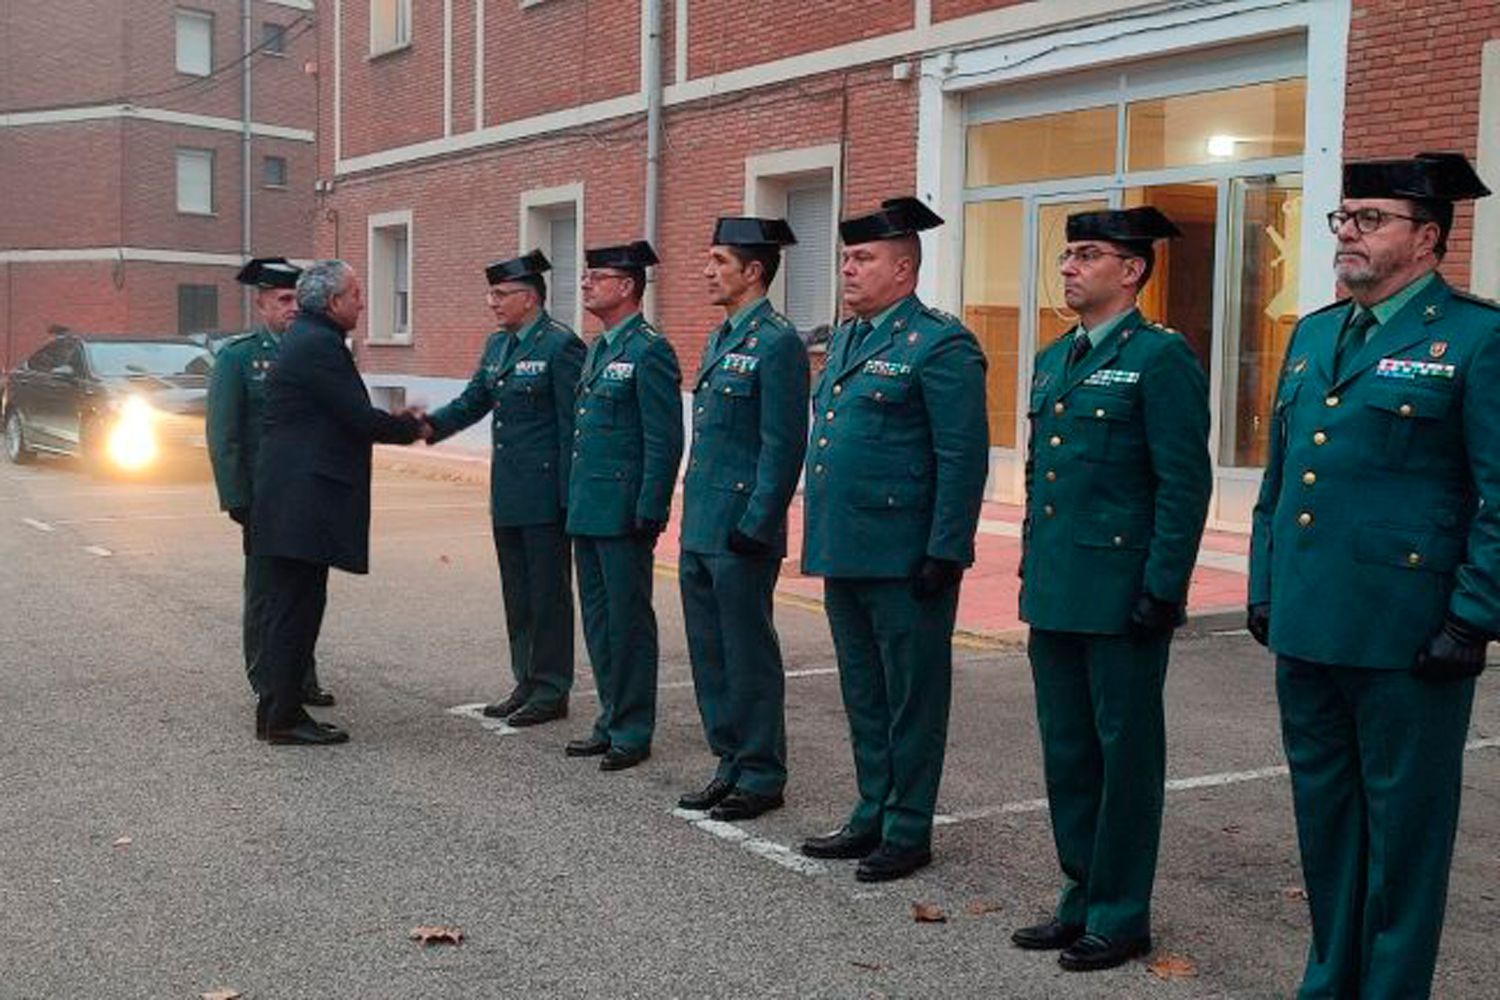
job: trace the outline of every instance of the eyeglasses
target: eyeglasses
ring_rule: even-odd
[[[1059,253],[1056,259],[1059,267],[1065,266],[1071,261],[1083,266],[1087,266],[1106,256],[1124,259],[1132,259],[1133,255],[1103,250],[1097,247],[1086,247],[1075,250],[1071,249],[1065,249]]]
[[[631,276],[614,271],[594,269],[586,269],[580,275],[580,284],[596,282],[606,278],[611,278],[621,280],[629,280]]]
[[[1327,219],[1330,231],[1337,235],[1349,221],[1353,221],[1359,234],[1369,234],[1381,229],[1389,219],[1401,219],[1421,224],[1430,220],[1372,208],[1366,208],[1353,211],[1337,210],[1327,213]]]
[[[518,294],[522,294],[532,290],[528,288],[499,289],[492,287],[487,292],[487,297],[491,299],[503,299]]]

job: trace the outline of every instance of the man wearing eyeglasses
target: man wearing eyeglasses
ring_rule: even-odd
[[[483,708],[485,717],[506,719],[512,727],[532,726],[566,717],[574,669],[574,640],[571,560],[564,525],[574,431],[574,399],[586,350],[579,337],[545,311],[547,259],[538,249],[521,257],[487,265],[487,302],[501,328],[488,339],[476,370],[461,396],[427,416],[429,445],[492,416],[491,517],[500,572],[513,686],[508,696]]]
[[[1066,220],[1066,247],[1058,259],[1066,303],[1080,318],[1077,326],[1038,355],[1028,406],[1031,429],[1026,469],[1027,507],[1023,531],[1021,615],[1030,625],[1028,648],[1034,681],[1047,794],[1063,885],[1052,919],[1014,932],[1012,941],[1023,949],[1060,951],[1059,964],[1068,971],[1106,970],[1150,950],[1150,909],[1164,800],[1165,752],[1163,689],[1173,631],[1184,619],[1184,608],[1212,488],[1207,381],[1185,338],[1144,318],[1135,303],[1154,266],[1153,241],[1181,234],[1161,212],[1149,207],[1073,214]]]
[[[1337,240],[1333,270],[1350,297],[1305,317],[1291,334],[1270,426],[1270,454],[1254,516],[1249,583],[1248,630],[1276,655],[1276,683],[1313,930],[1301,997],[1418,998],[1428,996],[1435,967],[1460,802],[1462,760],[1477,676],[1485,667],[1486,647],[1500,627],[1500,308],[1452,289],[1436,271],[1447,248],[1455,202],[1483,197],[1490,192],[1460,153],[1424,153],[1412,158],[1347,164],[1343,176],[1344,200],[1328,220]]]
[[[657,626],[652,604],[654,548],[667,521],[684,443],[679,364],[670,343],[645,320],[640,311],[648,267],[659,262],[648,241],[588,250],[580,287],[584,307],[602,323],[605,331],[590,344],[577,396],[566,531],[573,536],[584,634],[599,696],[599,711],[590,736],[567,743],[568,756],[601,756],[600,770],[617,771],[638,765],[649,757],[655,721],[658,660]]]

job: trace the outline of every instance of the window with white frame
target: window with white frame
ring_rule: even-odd
[[[178,212],[186,214],[212,215],[214,211],[213,185],[214,155],[212,150],[177,148],[176,153],[176,200]]]
[[[547,257],[553,269],[546,275],[548,312],[556,319],[577,329],[582,321],[578,288],[582,238],[583,184],[573,184],[553,188],[528,191],[521,195],[520,241],[519,254],[539,248]]]
[[[211,13],[186,9],[178,9],[175,14],[176,30],[176,70],[181,73],[207,77],[212,71],[214,17]]]
[[[378,343],[410,344],[413,336],[412,311],[412,224],[410,211],[403,211],[371,216],[369,222],[369,293],[367,297],[369,329],[368,340]]]
[[[824,146],[753,156],[746,160],[745,212],[749,215],[786,218],[798,241],[785,249],[781,269],[769,292],[771,301],[793,323],[805,341],[814,346],[826,342],[837,315],[836,302],[838,187],[840,152],[838,146]]]
[[[411,43],[411,0],[370,0],[370,54],[375,55],[405,47]]]

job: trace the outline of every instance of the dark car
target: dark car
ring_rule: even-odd
[[[98,471],[139,473],[183,461],[199,465],[206,463],[205,421],[207,388],[214,356],[204,347],[185,339],[72,333],[55,337],[8,374],[0,401],[7,458],[23,464],[39,452],[78,456]]]

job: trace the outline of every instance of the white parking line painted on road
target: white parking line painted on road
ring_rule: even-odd
[[[83,551],[89,554],[99,557],[109,557],[113,555],[111,550],[102,546],[95,545],[83,546]]]
[[[486,717],[481,713],[486,703],[480,703],[461,705],[446,709],[449,714],[477,721],[482,727],[498,736],[505,736],[521,732],[521,730],[510,726],[503,721]]]
[[[734,844],[750,853],[802,875],[812,877],[828,874],[828,867],[816,860],[803,856],[785,845],[755,836],[731,823],[709,819],[705,812],[676,808],[671,813],[699,830]]]
[[[1243,771],[1226,772],[1168,780],[1164,785],[1168,792],[1223,786],[1286,776],[1290,773],[1286,764]],[[934,817],[934,824],[941,826],[1004,815],[1045,811],[1048,807],[1047,799],[1034,799],[948,814],[939,814]],[[1465,751],[1500,748],[1500,736],[1467,741]]]
[[[46,532],[53,532],[54,526],[46,522],[31,518],[23,518],[22,522],[39,531]]]

